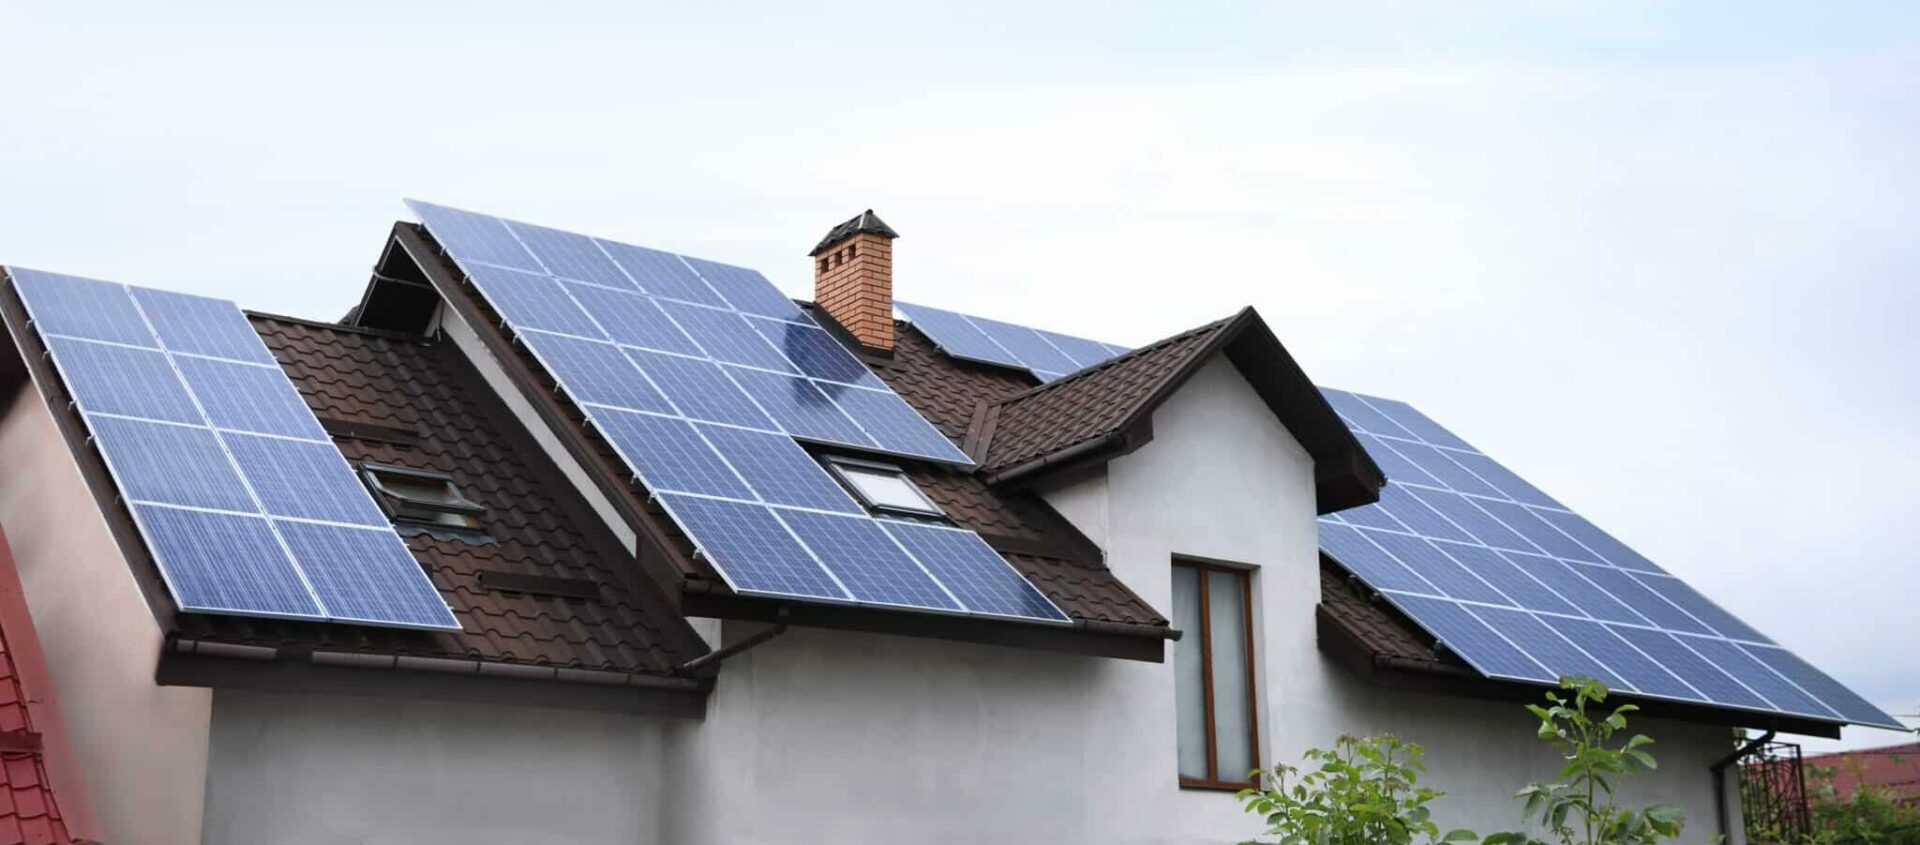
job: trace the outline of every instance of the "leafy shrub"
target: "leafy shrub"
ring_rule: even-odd
[[[1648,845],[1679,836],[1684,822],[1680,807],[1659,803],[1639,810],[1619,807],[1615,790],[1617,779],[1655,769],[1658,763],[1646,749],[1654,740],[1638,733],[1616,744],[1613,737],[1627,728],[1626,714],[1638,708],[1623,704],[1597,720],[1587,711],[1590,705],[1604,705],[1608,692],[1603,683],[1587,678],[1562,679],[1562,689],[1573,691],[1570,699],[1555,691],[1545,694],[1549,706],[1528,705],[1528,710],[1539,719],[1537,737],[1552,744],[1565,760],[1554,783],[1531,783],[1516,795],[1524,802],[1526,818],[1541,825],[1562,845]],[[1506,832],[1487,837],[1483,845],[1542,845],[1540,840],[1523,833]]]
[[[1303,775],[1297,767],[1282,765],[1261,774],[1266,789],[1248,789],[1238,793],[1248,812],[1260,814],[1281,845],[1407,845],[1417,838],[1426,843],[1471,841],[1478,836],[1470,830],[1455,830],[1442,836],[1427,805],[1443,793],[1417,786],[1417,780],[1426,771],[1420,746],[1406,743],[1389,733],[1362,739],[1344,735],[1338,738],[1334,750],[1311,749],[1304,754],[1304,761],[1317,767]]]

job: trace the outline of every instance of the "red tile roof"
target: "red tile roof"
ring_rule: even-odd
[[[18,594],[19,587],[4,534],[0,534],[0,588],[9,591],[4,608],[0,608],[0,845],[68,843],[72,841],[46,768],[44,740],[34,715],[22,669],[16,647],[38,648],[31,630],[21,631],[20,626],[31,626],[32,620]]]
[[[1885,790],[1897,799],[1910,802],[1920,802],[1920,742],[1893,746],[1813,755],[1803,758],[1810,789],[1819,789],[1814,768],[1831,770],[1830,782],[1838,796],[1845,799],[1865,786]]]

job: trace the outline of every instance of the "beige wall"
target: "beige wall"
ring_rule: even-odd
[[[61,704],[65,721],[102,829],[74,833],[122,845],[189,845],[200,841],[211,695],[208,690],[158,687],[153,680],[162,635],[74,462],[43,399],[30,386],[7,400],[0,420],[0,526],[4,526]]]

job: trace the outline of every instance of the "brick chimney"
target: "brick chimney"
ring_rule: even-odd
[[[809,254],[816,261],[815,303],[864,346],[875,350],[891,352],[894,344],[891,244],[899,236],[870,209],[834,227]]]

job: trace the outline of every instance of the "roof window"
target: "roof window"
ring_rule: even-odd
[[[449,475],[434,471],[375,464],[362,464],[361,475],[389,517],[395,521],[460,528],[475,529],[479,527],[479,515],[485,512],[484,507],[466,498],[458,489]]]
[[[900,468],[888,464],[835,456],[827,458],[827,465],[836,477],[870,510],[902,513],[922,516],[945,517],[944,512],[918,489]]]

